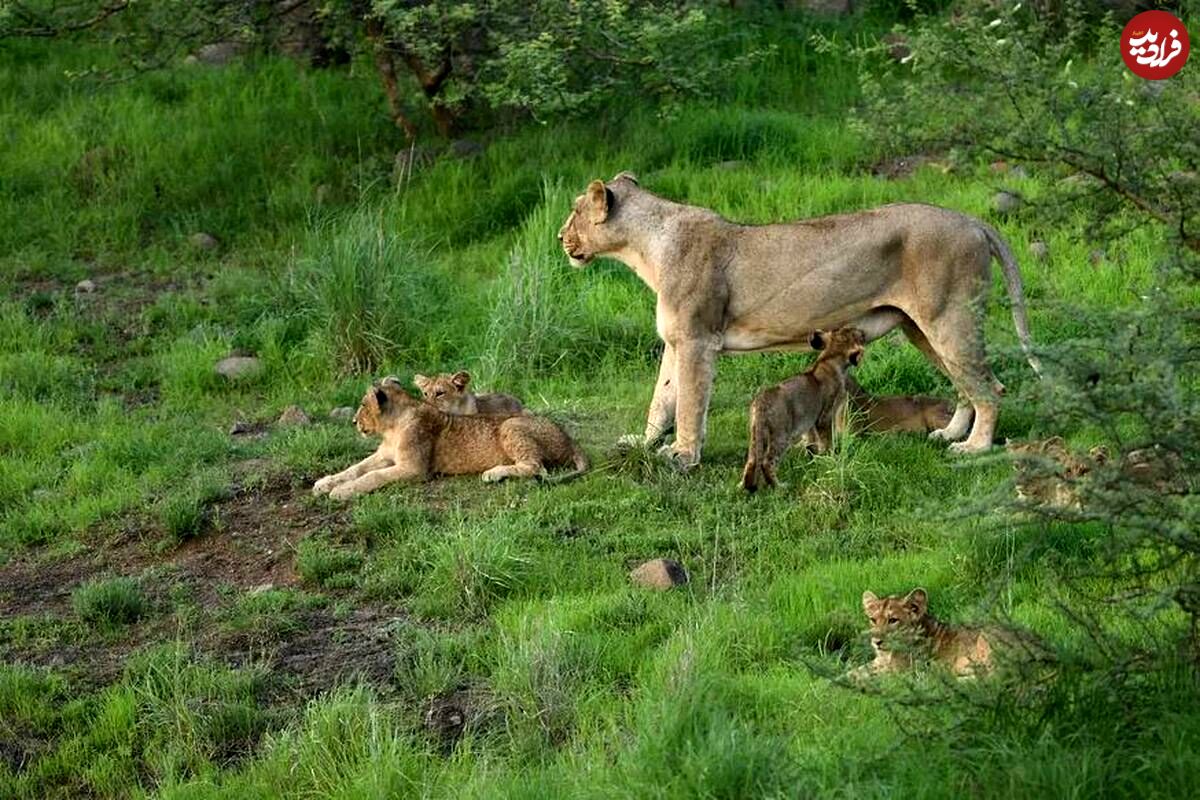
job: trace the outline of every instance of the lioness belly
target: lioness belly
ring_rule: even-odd
[[[884,335],[900,324],[906,316],[896,309],[884,307],[873,309],[864,313],[852,313],[843,321],[818,325],[806,330],[783,330],[759,326],[751,322],[735,321],[728,326],[723,334],[722,351],[728,353],[745,353],[779,351],[803,351],[812,350],[809,342],[815,329],[834,329],[844,327],[853,327],[861,329],[869,342]]]

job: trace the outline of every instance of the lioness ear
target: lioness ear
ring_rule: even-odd
[[[862,605],[864,610],[870,617],[878,606],[879,601],[877,596],[872,591],[868,590],[862,594]]]
[[[428,387],[430,383],[430,379],[428,377],[421,374],[415,374],[413,378],[414,385],[424,392]]]
[[[451,383],[461,391],[465,390],[471,379],[471,377],[469,373],[465,371],[458,371],[451,378]]]
[[[610,208],[610,193],[602,181],[594,180],[588,186],[586,195],[589,221],[593,224],[602,224],[607,219]]]
[[[907,607],[914,613],[919,616],[923,616],[927,609],[927,592],[922,588],[916,588],[907,595],[904,600]]]
[[[810,338],[810,345],[814,351],[819,351],[824,350],[827,344],[823,332],[819,331],[814,331]]]

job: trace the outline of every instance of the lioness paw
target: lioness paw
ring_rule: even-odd
[[[336,500],[345,500],[355,496],[356,492],[353,487],[352,483],[343,483],[333,488],[329,493],[330,498]]]
[[[699,461],[699,455],[693,451],[677,448],[677,444],[665,445],[658,450],[658,456],[666,461],[672,466],[680,471],[685,472],[698,465]]]
[[[312,490],[313,496],[318,496],[329,493],[334,486],[334,476],[325,476],[314,483]]]
[[[626,434],[618,438],[616,444],[619,449],[626,450],[638,449],[645,446],[646,442],[645,437],[640,434]]]
[[[986,443],[982,444],[976,443],[972,443],[970,440],[952,443],[948,448],[949,452],[956,454],[973,454],[986,452],[991,449],[991,445]]]

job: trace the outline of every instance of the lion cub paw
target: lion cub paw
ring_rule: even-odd
[[[482,481],[486,483],[497,483],[505,480],[508,476],[508,472],[505,466],[497,466],[483,472],[481,476]]]

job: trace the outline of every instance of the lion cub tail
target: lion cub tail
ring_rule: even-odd
[[[761,412],[757,400],[751,405],[750,414],[750,428],[748,453],[741,480],[743,489],[753,494],[759,487],[760,483],[770,481],[763,466],[766,459],[766,446],[769,436],[764,416]]]
[[[570,439],[571,453],[570,457],[574,467],[574,469],[568,472],[558,474],[544,479],[544,482],[555,484],[565,482],[581,476],[590,469],[590,462],[588,456],[578,444],[572,439]]]

